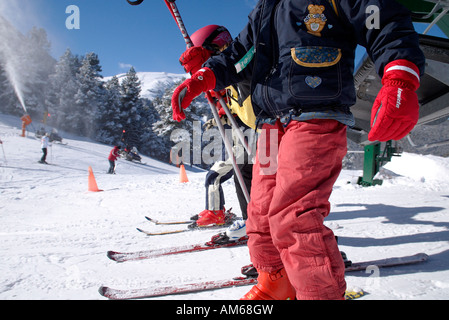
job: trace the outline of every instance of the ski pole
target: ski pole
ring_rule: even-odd
[[[181,16],[175,2],[177,0],[164,0],[171,13],[177,24],[183,36],[186,43],[187,48],[193,47],[193,42],[192,42],[186,29]],[[237,129],[238,136],[242,144],[245,148],[248,154],[248,155],[252,156],[251,151],[247,144],[243,134],[240,129],[225,102],[223,98],[219,97],[219,101],[226,114],[230,120],[233,127]],[[208,98],[209,102],[214,101],[210,95],[206,97]]]
[[[248,204],[250,201],[250,196],[245,184],[240,170],[236,163],[235,156],[233,152],[232,146],[226,136],[224,127],[220,120],[217,109],[216,108],[212,101],[213,101],[210,92],[207,92],[206,95],[213,115],[218,127],[224,143],[227,152],[232,161],[232,165],[241,187],[244,195]],[[239,129],[238,127],[235,128]]]
[[[234,171],[238,179],[240,185],[243,191],[247,203],[249,203],[250,199],[249,193],[244,182],[241,172],[236,163],[235,157],[233,152],[232,147],[229,142],[226,138],[225,131],[215,106],[210,92],[206,92],[206,97],[208,101],[213,115],[218,127],[227,151],[230,158],[231,158]],[[188,48],[192,47],[193,44],[188,34],[184,24],[181,16],[175,2],[177,0],[164,0],[171,13],[177,24],[182,34],[187,47]],[[246,144],[245,139],[243,139],[242,143],[245,147]],[[240,131],[239,127],[235,125],[235,129]],[[224,106],[226,111],[227,107],[223,100]],[[241,136],[243,137],[243,133]]]
[[[180,30],[182,34],[187,47],[188,48],[189,48],[194,46],[188,34],[180,14],[175,2],[175,0],[164,0],[172,15],[176,22],[178,27]]]
[[[186,43],[187,48],[194,46],[188,34],[184,24],[181,16],[175,2],[177,0],[164,0],[169,10],[176,22],[178,27],[180,30]],[[222,97],[219,97],[219,102],[227,115],[231,122],[232,127],[236,129],[235,131],[237,134],[240,141],[244,147],[250,158],[253,159],[254,157],[252,151],[247,142],[243,134],[231,113],[224,100]],[[137,5],[142,4],[143,0],[132,1],[128,0],[126,1],[132,5]],[[209,95],[208,99],[211,98]]]
[[[237,128],[236,132],[240,141],[245,149],[250,159],[254,159],[254,154],[253,156],[252,150],[244,136],[242,131],[241,131],[239,126],[231,113],[224,100],[223,97],[220,96],[218,99],[221,106],[224,110],[228,118],[231,122],[232,127]]]

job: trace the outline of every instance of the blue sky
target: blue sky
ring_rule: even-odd
[[[73,53],[82,55],[88,52],[94,52],[98,54],[103,68],[103,76],[108,76],[129,71],[130,64],[134,66],[137,71],[161,71],[173,73],[184,73],[178,62],[179,57],[186,47],[183,38],[163,0],[145,0],[140,6],[131,6],[124,0],[0,0],[0,12],[25,34],[34,25],[45,29],[52,44],[52,55],[58,59],[68,47]],[[189,34],[206,25],[212,24],[225,25],[234,38],[246,23],[247,17],[256,2],[255,0],[178,0],[176,2]],[[80,29],[74,29],[70,30],[66,28],[66,19],[71,15],[66,13],[66,8],[70,5],[77,5],[80,11]]]
[[[109,76],[129,71],[131,64],[138,71],[146,71],[178,73],[184,72],[177,59],[185,49],[185,43],[163,0],[145,0],[140,6],[131,6],[124,0],[0,0],[0,12],[25,34],[34,26],[45,28],[52,45],[52,55],[58,59],[68,47],[75,54],[82,55],[89,52],[98,53],[103,70],[103,76]],[[189,34],[208,24],[226,25],[234,38],[247,23],[247,17],[258,0],[177,0],[176,2]],[[66,8],[71,5],[76,5],[80,11],[80,29],[66,29],[66,20],[71,15],[66,13]],[[418,26],[417,30],[421,33],[425,26]],[[431,34],[439,33],[436,26]]]

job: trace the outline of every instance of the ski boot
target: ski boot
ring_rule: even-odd
[[[241,269],[241,273],[247,277],[250,278],[257,278],[258,276],[258,272],[256,268],[255,268],[253,264],[248,264],[250,265],[243,266]]]
[[[270,273],[269,272],[259,271],[258,274],[258,283],[247,293],[240,300],[294,300],[296,295],[295,290],[292,286],[289,280],[284,268]]]
[[[207,210],[204,210],[201,212],[190,217],[190,221],[191,220],[196,222],[199,218],[200,219],[202,215],[206,214],[209,210],[205,209]]]
[[[245,276],[250,278],[254,278],[258,277],[258,272],[256,268],[255,268],[253,264],[248,264],[250,265],[246,265],[241,268],[241,273]],[[343,260],[346,268],[352,265],[352,261],[348,259],[346,253],[342,251],[340,251]]]
[[[213,236],[210,241],[216,244],[225,244],[232,243],[238,241],[243,241],[248,239],[248,236],[246,234],[246,225],[245,220],[235,220],[233,223],[226,231]]]
[[[199,227],[205,227],[213,225],[220,226],[220,225],[224,225],[226,221],[226,216],[224,210],[205,210],[200,213],[198,218],[196,221],[196,226]]]
[[[236,241],[242,238],[247,236],[246,231],[246,221],[244,220],[236,220],[225,232],[230,241]]]

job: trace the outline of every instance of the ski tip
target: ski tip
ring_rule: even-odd
[[[121,253],[114,251],[108,251],[107,254],[106,254],[109,259],[110,259],[114,261],[119,262],[121,261],[117,260],[116,255],[117,255]]]
[[[101,286],[98,290],[99,294],[104,297],[111,300],[116,300],[121,299],[117,297],[116,294],[115,290],[112,289],[106,286]]]
[[[105,297],[106,297],[106,292],[107,292],[109,288],[105,286],[101,286],[98,290],[99,294]]]
[[[157,225],[173,225],[188,224],[192,222],[191,220],[183,221],[162,221],[162,222],[156,219],[150,218],[152,217],[145,216],[145,219]]]
[[[158,221],[147,216],[145,216],[145,219],[149,221],[157,224],[158,222]]]
[[[422,261],[427,261],[429,257],[426,253],[419,253],[415,255]]]

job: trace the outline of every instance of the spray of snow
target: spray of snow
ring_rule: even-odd
[[[24,90],[23,81],[24,74],[22,56],[23,58],[23,45],[20,37],[16,37],[15,28],[0,14],[0,39],[2,39],[0,42],[0,63],[4,68],[7,77],[10,82],[25,113],[27,113],[23,94]]]
[[[13,88],[21,106],[26,114],[27,110],[25,103],[26,81],[33,73],[32,67],[27,62],[25,57],[33,54],[32,50],[26,46],[25,36],[17,30],[27,30],[38,22],[33,12],[35,11],[33,2],[29,2],[25,3],[16,1],[0,1],[0,64],[4,69],[5,73]]]

